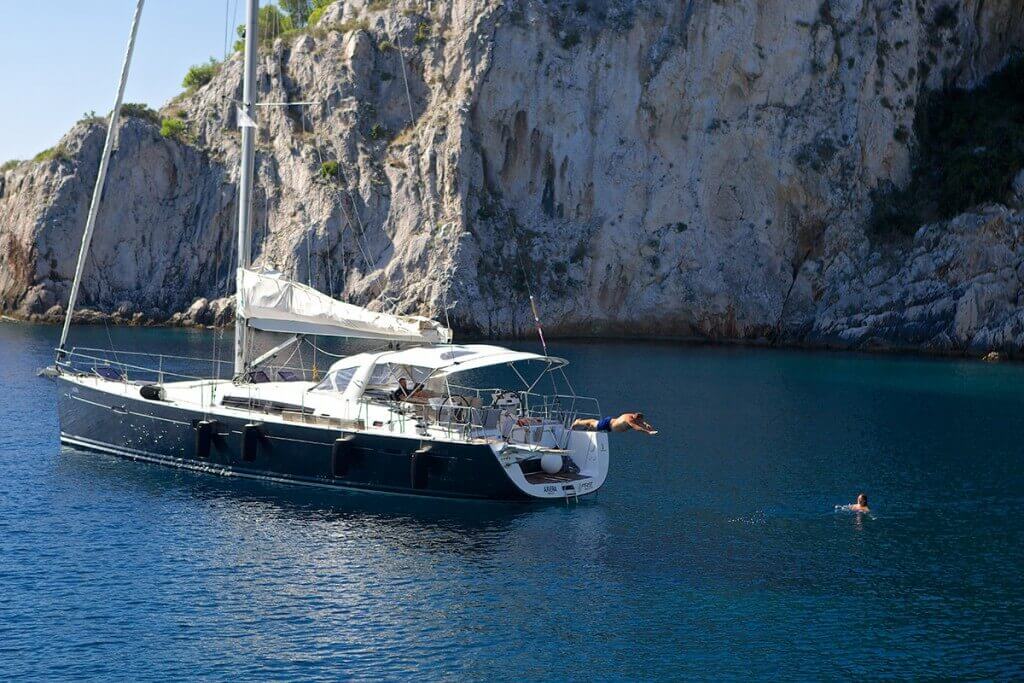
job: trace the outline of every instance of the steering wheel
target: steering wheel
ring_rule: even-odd
[[[447,408],[449,411],[450,421],[454,422],[465,423],[467,420],[470,404],[468,400],[464,397],[459,395],[451,395],[437,408],[437,421],[441,422],[442,411]]]

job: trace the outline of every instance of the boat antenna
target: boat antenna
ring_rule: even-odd
[[[528,273],[523,262],[521,253],[517,251],[517,258],[527,290],[530,305],[536,328],[541,342],[545,357],[548,359],[549,355],[544,336],[541,322],[539,318],[538,310],[535,301],[530,284]]]
[[[136,8],[133,17],[129,37],[114,105],[109,119],[107,133],[91,201],[68,302],[68,306],[58,347],[58,359],[65,351],[65,346],[77,299],[81,280],[94,229],[103,192],[112,151],[117,139],[117,133],[122,104],[140,20],[145,0],[137,0]]]
[[[247,269],[251,264],[252,192],[253,188],[255,155],[254,144],[257,131],[255,101],[256,93],[255,82],[258,51],[258,30],[259,0],[247,0],[242,101],[238,109],[238,119],[242,132],[238,201],[239,205],[237,235],[238,270]],[[235,354],[234,372],[236,377],[245,373],[247,362],[247,331],[245,319],[240,315],[242,307],[242,291],[236,275]]]
[[[549,356],[545,340],[534,297],[531,292],[529,295],[530,304],[536,327],[544,352],[545,357]]]
[[[552,363],[543,332],[543,330],[534,296],[530,284],[528,274],[525,268],[522,257],[521,252],[517,251],[517,257],[523,276],[535,325],[542,347],[547,365],[544,374],[548,374],[551,380],[553,391],[556,396],[558,392],[557,385],[552,371]]]

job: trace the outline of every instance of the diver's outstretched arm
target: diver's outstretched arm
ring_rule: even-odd
[[[639,431],[651,435],[659,433],[652,425],[645,420],[642,413],[625,413],[612,421],[612,431],[622,432],[632,430]]]

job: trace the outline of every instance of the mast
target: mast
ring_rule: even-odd
[[[256,62],[258,55],[258,28],[259,0],[247,0],[244,60],[243,93],[239,119],[242,131],[238,201],[239,205],[237,245],[238,251],[238,269],[249,268],[251,261],[252,194],[254,174],[254,145],[257,129],[252,123],[255,119],[255,95]],[[246,370],[247,331],[245,322],[239,313],[241,309],[241,287],[236,273],[235,357],[234,372],[237,377]]]
[[[68,302],[68,306],[58,347],[58,361],[64,349],[71,323],[86,259],[89,249],[105,184],[111,154],[117,139],[118,124],[141,15],[145,0],[138,0],[131,24],[130,35],[122,67],[120,79],[113,109],[109,121],[107,133],[89,210]]]

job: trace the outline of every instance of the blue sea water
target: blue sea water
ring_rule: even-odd
[[[433,679],[868,678],[1018,678],[1024,675],[1024,458],[1024,365],[658,344],[555,342],[553,351],[570,359],[576,388],[600,398],[606,413],[641,408],[662,433],[614,435],[610,477],[600,494],[577,505],[504,505],[323,492],[172,470],[59,447],[53,385],[33,373],[52,359],[55,329],[0,323],[0,678],[157,680],[176,679]],[[213,334],[182,331],[87,328],[75,331],[76,341],[179,353],[209,353]],[[871,516],[834,511],[863,490],[871,496]]]

